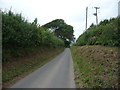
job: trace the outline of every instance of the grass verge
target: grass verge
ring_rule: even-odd
[[[30,55],[23,57],[15,58],[11,58],[9,59],[14,59],[7,62],[3,63],[2,70],[3,68],[2,73],[2,82],[3,88],[5,88],[9,87],[16,82],[22,78],[26,76],[42,66],[47,63],[51,60],[56,56],[61,53],[64,49],[64,48],[41,48],[43,49],[38,49],[37,52],[31,52],[31,55]]]
[[[74,63],[74,69],[75,79],[76,87],[79,88],[117,88],[119,86],[118,81],[118,76],[119,76],[118,72],[119,64],[120,64],[118,60],[118,48],[116,47],[107,47],[101,46],[95,45],[97,46],[75,46],[71,47],[72,55]]]

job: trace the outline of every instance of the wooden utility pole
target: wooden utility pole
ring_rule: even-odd
[[[93,7],[96,9],[96,13],[93,14],[96,16],[96,25],[98,25],[98,20],[97,9],[100,9],[100,7]]]
[[[88,7],[86,7],[86,31],[87,29],[87,19],[88,11]]]

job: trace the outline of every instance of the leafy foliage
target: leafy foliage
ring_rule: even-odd
[[[64,45],[64,41],[54,35],[54,33],[49,30],[42,27],[40,27],[40,26],[37,22],[37,18],[35,18],[35,20],[31,23],[26,20],[25,19],[21,14],[15,14],[11,11],[7,12],[2,12],[2,36],[3,52],[5,51],[3,50],[8,49],[11,51],[11,49],[14,51],[16,51],[16,48],[26,48],[37,47],[35,48],[43,46],[53,47],[57,48],[58,47],[63,47]],[[4,52],[3,54],[3,57],[5,57],[4,55],[6,55]],[[2,59],[4,60],[4,58]]]
[[[89,29],[87,29],[82,35],[81,34],[77,40],[76,45],[81,45],[79,46],[84,45],[98,45],[113,46],[120,46],[120,25],[119,27],[120,23],[120,17],[116,17],[118,18],[114,18],[109,20],[105,19],[103,22],[102,20],[98,26],[94,26],[93,23]]]
[[[53,32],[55,35],[63,40],[64,40],[64,41],[67,47],[68,46],[69,46],[72,40],[73,42],[74,38],[73,32],[74,32],[72,25],[71,27],[71,25],[67,25],[64,21],[65,20],[59,19],[55,19],[57,20],[54,20],[44,25],[43,26],[43,27],[53,30]]]
[[[62,47],[64,44],[64,42],[55,36],[53,33],[46,29],[42,27],[38,26],[37,22],[37,18],[35,19],[33,23],[30,23],[21,16],[21,14],[12,14],[14,13],[10,11],[7,13],[3,12],[2,14],[3,20],[3,45],[4,47],[13,46],[11,47],[16,46],[16,47],[20,46],[21,47],[36,46],[34,47],[42,45],[54,46],[56,47],[61,45]],[[54,40],[54,44],[53,42]]]

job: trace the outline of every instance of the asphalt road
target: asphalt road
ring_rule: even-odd
[[[66,48],[63,53],[62,53],[55,58],[51,61],[40,68],[34,72],[24,78],[11,87],[12,88],[75,88],[74,76],[73,63],[70,49],[68,48]]]

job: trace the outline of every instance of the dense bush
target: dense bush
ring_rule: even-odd
[[[4,12],[2,12],[2,21],[3,19],[2,24],[3,28],[2,29],[3,39],[2,43],[3,41],[3,47],[12,47],[10,46],[20,47],[37,46],[45,45],[53,47],[64,46],[64,42],[58,38],[51,32],[48,30],[44,28],[39,26],[37,23],[37,19],[35,19],[33,23],[30,23],[21,16],[21,14],[14,14],[13,12],[9,11],[8,13]]]
[[[81,45],[79,46],[84,45],[99,45],[114,46],[120,46],[120,25],[119,27],[120,23],[120,17],[116,17],[118,18],[114,18],[109,20],[104,19],[106,20],[102,21],[101,21],[99,25],[91,27],[85,31],[82,35],[80,35],[76,42],[76,45]]]
[[[15,14],[11,11],[7,12],[2,12],[2,36],[3,52],[3,62],[5,61],[9,61],[9,57],[17,57],[26,56],[26,54],[32,52],[30,51],[34,51],[29,49],[35,48],[34,49],[45,47],[52,48],[64,47],[65,45],[64,46],[64,41],[59,38],[56,36],[55,36],[53,32],[49,31],[49,30],[44,28],[39,25],[38,26],[37,19],[37,18],[31,23],[26,20],[25,21],[25,17],[24,19],[21,14]]]

